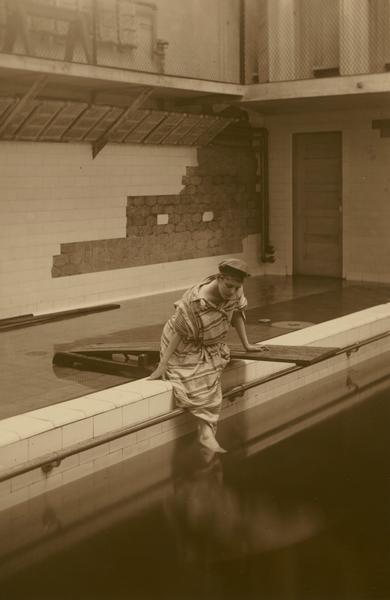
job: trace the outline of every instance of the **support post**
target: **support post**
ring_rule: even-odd
[[[257,128],[253,130],[253,137],[252,146],[256,156],[256,162],[257,166],[256,173],[256,194],[259,198],[260,202],[261,228],[261,262],[274,262],[274,247],[270,244],[269,233],[269,176],[268,172],[269,168],[268,161],[268,130],[265,128]]]
[[[16,105],[12,109],[0,126],[0,137],[6,128],[13,119],[23,110],[27,103],[35,97],[44,86],[48,79],[48,75],[43,75],[38,78],[26,93]]]
[[[109,141],[109,135],[116,131],[116,130],[124,121],[131,112],[139,108],[152,93],[153,89],[149,87],[143,90],[134,100],[131,104],[102,136],[93,143],[92,150],[92,155],[93,159],[95,158]]]

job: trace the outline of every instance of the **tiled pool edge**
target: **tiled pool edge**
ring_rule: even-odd
[[[168,412],[173,408],[171,386],[168,382],[140,380],[63,403],[0,421],[0,473],[31,460],[76,444]],[[192,430],[194,425],[186,414],[172,420],[153,426],[64,459],[59,465],[46,474],[39,468],[0,483],[0,510],[19,504],[44,492],[61,486],[179,437]],[[235,361],[225,373],[223,382],[225,390],[273,374],[281,374],[278,378],[246,391],[243,397],[231,402],[225,400],[222,414],[224,418],[262,404],[268,403],[284,394],[304,387],[382,353],[390,349],[390,338],[385,338],[362,348],[348,357],[344,354],[291,373],[285,372],[294,365],[288,364],[247,361]],[[269,343],[303,345],[344,346],[359,342],[390,330],[390,304],[385,304],[272,339]],[[272,423],[298,416],[307,410],[307,406],[297,404],[294,408],[294,414],[276,415]],[[271,420],[264,427],[271,427]]]

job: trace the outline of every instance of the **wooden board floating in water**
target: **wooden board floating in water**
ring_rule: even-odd
[[[231,359],[242,359],[260,361],[285,362],[292,363],[299,365],[308,365],[330,357],[336,354],[339,348],[333,347],[299,346],[273,345],[266,345],[270,350],[259,352],[249,352],[236,350],[236,348],[231,347]]]
[[[98,344],[76,348],[63,352],[56,353],[54,361],[58,363],[66,358],[67,353],[70,357],[76,354],[81,360],[84,355],[86,363],[98,365],[101,358],[103,368],[107,365],[107,361],[122,362],[119,355],[123,355],[124,363],[136,365],[140,368],[149,369],[158,362],[160,343],[156,341],[128,343],[114,345],[108,344]],[[336,347],[297,346],[275,345],[267,345],[268,350],[257,352],[246,352],[234,346],[231,347],[231,359],[243,359],[250,360],[294,363],[301,366],[309,365],[332,356],[340,349]]]
[[[60,367],[82,369],[103,373],[108,373],[123,376],[128,378],[137,379],[145,377],[154,371],[159,361],[159,342],[151,343],[138,343],[133,345],[127,344],[118,345],[98,344],[81,347],[75,347],[56,351],[53,357],[53,364]]]
[[[125,353],[135,353],[151,351],[149,352],[159,352],[160,348],[160,342],[152,340],[153,341],[143,341],[131,343],[106,344],[102,343],[96,343],[81,347],[72,347],[70,351],[81,353],[87,352],[91,353],[92,352],[96,353],[100,352]]]

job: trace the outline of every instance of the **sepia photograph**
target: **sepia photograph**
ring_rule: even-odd
[[[390,600],[390,79],[390,0],[0,0],[0,599],[5,600]]]

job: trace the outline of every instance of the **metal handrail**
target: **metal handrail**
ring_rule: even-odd
[[[74,455],[139,431],[173,419],[185,413],[184,409],[176,408],[171,411],[127,427],[122,428],[114,432],[103,434],[87,442],[81,442],[72,446],[65,450],[50,453],[42,457],[29,461],[22,466],[18,466],[7,470],[0,474],[0,483],[39,468],[48,474],[52,469],[60,464],[62,460]],[[223,394],[223,399],[228,399],[243,395],[248,390],[294,372],[300,370],[342,354],[347,354],[347,356],[365,346],[390,336],[390,330],[380,334],[378,334],[360,342],[354,343],[339,349],[335,353],[332,357],[321,358],[314,363],[307,365],[296,365],[280,372],[256,379],[250,382],[236,386],[232,388]]]

